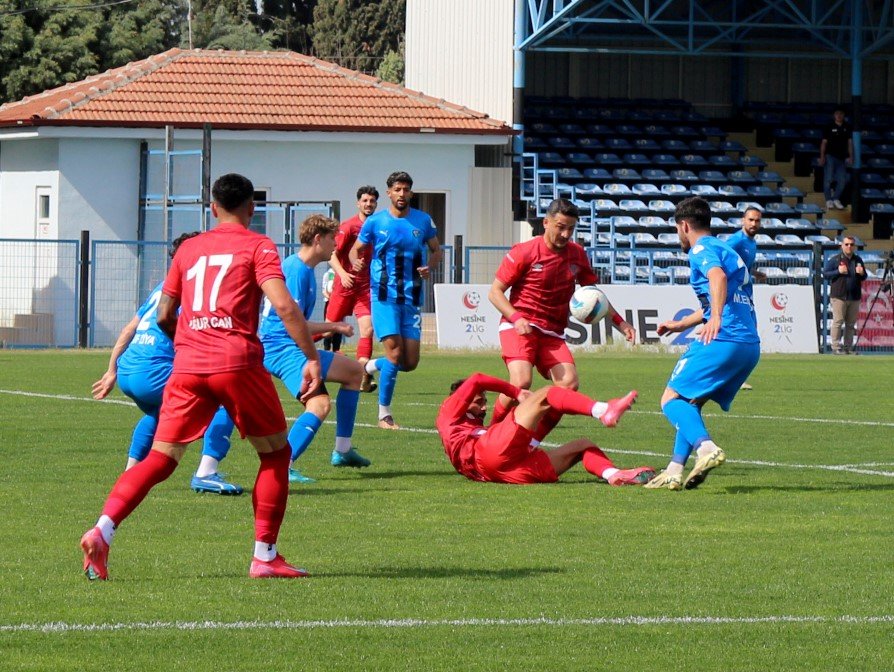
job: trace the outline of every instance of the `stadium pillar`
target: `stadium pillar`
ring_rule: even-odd
[[[851,183],[852,187],[851,212],[855,214],[860,210],[860,170],[862,166],[862,142],[861,138],[862,116],[862,92],[863,62],[862,58],[863,38],[862,32],[863,16],[863,2],[853,2],[852,7],[851,50],[851,58],[852,74],[851,78],[852,90],[853,134],[852,138],[854,155]]]
[[[200,218],[201,216],[200,229],[203,231],[207,230],[207,223],[208,221],[207,212],[210,207],[211,197],[211,133],[212,129],[211,125],[207,123],[203,125],[203,131],[201,165],[201,197],[202,201],[200,209]]]
[[[523,141],[524,121],[525,56],[525,52],[520,47],[526,37],[527,17],[527,3],[523,0],[515,0],[514,46],[513,95],[513,128],[517,133],[513,138],[513,153],[515,161],[520,162],[524,147]]]
[[[88,230],[82,230],[80,237],[78,316],[78,347],[83,348],[88,347],[89,307],[88,295],[89,291],[90,237]]]
[[[463,236],[458,234],[454,238],[453,261],[453,273],[452,282],[455,284],[460,284],[464,282],[463,263],[464,256],[463,243]]]

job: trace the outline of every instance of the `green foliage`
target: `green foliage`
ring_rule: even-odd
[[[335,431],[331,416],[302,459],[302,469],[320,482],[292,488],[279,546],[286,558],[311,570],[312,578],[293,581],[250,581],[246,575],[253,542],[250,493],[234,498],[196,495],[187,486],[201,447],[193,444],[174,476],[156,487],[118,531],[110,557],[111,582],[91,585],[81,574],[77,538],[92,523],[121,468],[138,411],[117,391],[109,403],[90,400],[90,385],[107,366],[108,351],[37,352],[0,350],[0,482],[4,511],[0,531],[0,643],[4,669],[40,671],[251,670],[635,670],[639,671],[890,670],[894,632],[891,498],[894,482],[891,443],[894,396],[874,382],[894,380],[894,357],[765,356],[728,414],[706,406],[707,424],[729,458],[698,490],[678,493],[606,486],[577,465],[555,485],[511,486],[471,482],[454,473],[431,426],[449,381],[475,370],[506,376],[499,354],[441,354],[424,347],[419,369],[399,376],[393,408],[402,432],[377,430],[375,395],[362,395],[353,442],[374,464],[365,470],[334,469],[327,465]],[[587,435],[621,466],[667,463],[674,432],[657,407],[675,356],[604,351],[577,354],[582,391],[605,398],[636,387],[641,400],[613,431],[585,417],[565,418],[548,439],[553,444]],[[251,489],[258,462],[247,443],[236,438],[223,467],[234,481]],[[286,414],[293,419],[302,408],[279,387]]]
[[[260,35],[254,26],[246,19],[242,19],[229,13],[222,3],[215,11],[213,21],[208,25],[209,30],[203,48],[231,50],[263,51],[271,49],[270,39],[266,36]]]
[[[313,44],[315,55],[343,66],[369,73],[375,72],[379,64],[389,50],[398,51],[405,29],[406,0],[319,0],[314,12]]]
[[[274,48],[294,51],[306,54],[310,54],[312,50],[312,34],[313,12],[318,0],[261,0],[261,10],[258,25],[263,34],[270,36],[270,40]]]
[[[376,76],[383,80],[397,84],[403,84],[404,80],[405,64],[405,53],[404,42],[401,40],[400,51],[389,50],[376,70]]]

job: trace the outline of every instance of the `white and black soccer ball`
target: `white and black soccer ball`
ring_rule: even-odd
[[[582,323],[589,324],[601,320],[607,313],[609,309],[609,301],[603,292],[595,286],[583,286],[576,289],[570,301],[569,306],[571,315],[577,320]]]

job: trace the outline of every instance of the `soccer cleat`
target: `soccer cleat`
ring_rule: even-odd
[[[236,496],[242,494],[243,488],[239,485],[227,482],[222,474],[217,472],[204,477],[193,476],[191,480],[191,488],[195,491],[201,493],[211,493],[223,495],[231,495]]]
[[[308,577],[309,573],[304,569],[291,566],[282,556],[278,553],[272,561],[264,561],[253,557],[250,568],[249,573],[250,578],[299,578]]]
[[[675,491],[678,491],[682,489],[682,479],[681,475],[669,475],[665,470],[656,475],[643,486],[648,489],[667,489]]]
[[[80,546],[84,553],[84,558],[83,569],[86,576],[89,580],[108,580],[108,573],[107,564],[108,560],[109,546],[104,540],[98,527],[93,527],[84,534],[80,541]]]
[[[638,391],[634,390],[623,397],[609,400],[607,403],[608,408],[599,418],[603,425],[607,427],[612,427],[616,426],[622,415],[631,408],[635,402],[638,395]]]
[[[371,461],[361,455],[352,447],[348,452],[344,453],[333,450],[331,457],[331,465],[334,467],[349,467],[362,468],[370,466]]]
[[[316,483],[316,479],[304,475],[297,469],[293,467],[289,469],[289,483],[305,484],[309,484]]]
[[[610,486],[636,485],[644,485],[656,476],[656,472],[652,467],[645,466],[635,468],[620,470],[607,479]]]
[[[383,429],[396,430],[400,429],[400,426],[396,424],[392,416],[388,415],[379,419],[378,423],[378,427]]]
[[[368,373],[364,373],[361,382],[360,391],[364,393],[371,393],[375,391],[378,387],[377,383],[375,383],[372,375]]]
[[[685,480],[684,485],[685,489],[692,489],[697,488],[704,481],[711,470],[722,465],[725,461],[725,453],[721,448],[717,448],[709,454],[697,459],[695,465]]]

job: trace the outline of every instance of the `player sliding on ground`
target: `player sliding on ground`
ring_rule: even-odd
[[[616,486],[644,484],[656,474],[653,468],[645,467],[621,470],[592,442],[582,437],[551,450],[540,449],[535,438],[538,427],[551,411],[561,414],[590,415],[599,419],[604,426],[612,428],[635,401],[638,392],[632,391],[623,397],[604,402],[594,400],[578,392],[555,386],[548,386],[533,392],[519,388],[505,381],[476,372],[464,381],[457,381],[451,387],[451,394],[442,405],[435,423],[448,457],[459,473],[475,481],[518,484],[551,483],[578,462],[582,462],[586,470]],[[487,410],[486,391],[500,393],[519,402],[503,419],[485,427],[484,420]]]

